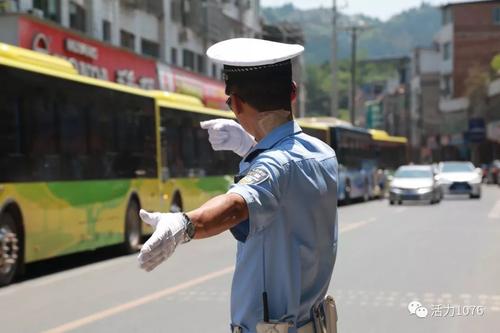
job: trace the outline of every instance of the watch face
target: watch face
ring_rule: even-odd
[[[186,232],[189,238],[193,238],[195,234],[195,228],[194,224],[190,221],[189,221],[186,227]]]

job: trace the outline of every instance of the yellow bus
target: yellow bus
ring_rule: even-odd
[[[371,134],[365,129],[353,126],[349,123],[330,117],[299,118],[298,121],[304,132],[320,139],[328,144],[335,150],[339,164],[338,185],[338,193],[337,197],[340,202],[347,203],[354,199],[361,199],[366,201],[373,196],[373,171],[375,167],[375,162],[373,158]]]
[[[408,141],[406,137],[388,135],[387,131],[371,129],[369,131],[372,136],[376,161],[378,168],[395,171],[400,166],[408,163],[409,154],[408,147]]]
[[[200,129],[198,121],[223,117],[233,117],[231,112],[207,109],[195,98],[155,91],[151,92],[78,75],[70,63],[61,59],[0,43],[0,202],[0,285],[9,284],[16,275],[23,272],[25,264],[41,260],[115,244],[122,244],[127,252],[138,250],[142,235],[152,230],[143,230],[137,213],[140,208],[163,211],[189,209],[215,195],[225,192],[232,181],[230,175],[237,171],[238,156],[230,152],[213,152],[208,141],[206,131]]]

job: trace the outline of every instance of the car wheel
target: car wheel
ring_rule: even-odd
[[[389,204],[392,205],[396,204],[395,203],[394,200],[389,200]]]
[[[12,282],[22,263],[22,256],[20,255],[19,246],[20,229],[15,220],[10,214],[6,213],[0,216],[0,286],[8,285]]]
[[[136,252],[140,249],[140,245],[142,234],[142,225],[141,220],[139,216],[139,204],[135,200],[131,200],[129,204],[126,212],[125,221],[125,233],[124,248],[125,252],[129,254]]]

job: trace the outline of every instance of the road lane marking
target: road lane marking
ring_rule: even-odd
[[[44,286],[56,282],[70,278],[73,278],[85,274],[106,268],[118,265],[125,261],[129,261],[131,257],[124,257],[115,259],[108,261],[92,264],[86,267],[82,267],[68,271],[59,273],[54,276],[44,278],[38,281],[33,281],[27,285],[31,287],[35,287]]]
[[[70,331],[117,314],[148,303],[155,301],[164,297],[192,287],[214,279],[231,273],[234,271],[234,266],[230,266],[220,270],[202,276],[177,285],[145,296],[118,306],[112,307],[95,313],[80,319],[75,320],[51,329],[47,330],[41,333],[61,333]]]
[[[47,330],[41,333],[64,333],[106,318],[131,309],[157,300],[170,295],[203,283],[216,278],[226,275],[234,271],[234,266],[228,266],[230,267],[199,277],[178,285],[156,292],[118,306],[109,308],[99,312],[90,315],[83,318],[72,321],[54,328]],[[358,222],[350,223],[346,226],[340,229],[340,233],[351,231],[372,222],[376,221],[376,218],[370,218]]]
[[[339,233],[342,233],[350,231],[366,225],[372,222],[376,221],[376,218],[371,218],[357,222],[349,223],[348,224],[341,227],[340,228]]]
[[[0,290],[0,297],[13,294],[14,293],[22,290],[26,287],[34,288],[38,287],[42,287],[53,283],[72,278],[102,269],[108,268],[122,263],[122,262],[130,260],[129,256],[119,258],[109,261],[98,263],[96,263],[86,267],[80,267],[67,271],[56,273],[56,276],[44,277],[35,280],[22,282],[18,284],[8,287],[4,287],[4,290]],[[377,220],[377,219],[373,217],[361,221],[349,223],[343,226],[339,226],[339,233],[345,233],[359,228]],[[397,209],[407,210],[403,206]]]
[[[96,263],[85,266],[73,268],[69,270],[56,273],[50,276],[41,277],[36,279],[20,282],[11,286],[2,288],[4,290],[0,290],[0,297],[12,294],[16,292],[21,291],[25,288],[33,288],[45,286],[49,284],[76,277],[92,272],[102,269],[111,267],[122,263],[122,262],[130,260],[130,257],[124,257],[102,262]]]
[[[395,211],[395,213],[401,213],[407,210],[407,208],[405,207],[398,207]]]
[[[413,300],[418,300],[428,305],[446,305],[448,304],[457,306],[460,305],[480,305],[485,306],[485,312],[500,312],[500,295],[489,295],[481,294],[477,295],[465,294],[438,293],[424,292],[417,293],[413,292],[379,291],[349,290],[340,290],[330,289],[329,291],[335,298],[339,307],[343,305],[356,306],[382,306],[389,307],[400,306],[406,309],[409,302]]]
[[[488,215],[488,218],[491,219],[500,219],[500,200],[498,200],[495,205],[491,210]]]
[[[3,296],[12,294],[21,290],[22,290],[22,286],[20,285],[13,285],[15,286],[11,286],[3,287],[2,291],[1,289],[0,292],[0,296]]]

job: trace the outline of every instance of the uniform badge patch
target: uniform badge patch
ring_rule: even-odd
[[[257,168],[253,169],[246,174],[244,178],[241,179],[238,183],[238,184],[245,185],[253,185],[258,184],[264,181],[270,177],[269,173],[266,170]]]

